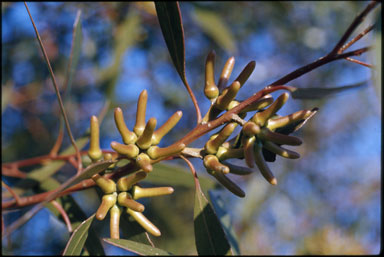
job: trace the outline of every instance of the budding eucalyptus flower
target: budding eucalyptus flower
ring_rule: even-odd
[[[147,101],[148,96],[147,91],[148,90],[143,90],[139,96],[138,102],[137,105],[136,119],[136,123],[133,129],[136,135],[140,137],[143,132],[145,127],[145,117]]]
[[[117,195],[115,192],[111,194],[107,194],[102,197],[102,201],[96,213],[96,219],[101,220],[103,220],[110,209],[115,205],[117,199]]]
[[[99,127],[98,120],[96,116],[92,116],[91,118],[90,125],[90,147],[88,151],[88,155],[91,159],[94,162],[101,159],[102,157],[102,152],[100,148],[99,137]]]
[[[119,227],[121,212],[120,208],[115,204],[111,209],[110,212],[110,237],[113,239],[120,239]]]
[[[129,208],[128,207],[126,212],[132,216],[147,232],[157,237],[161,235],[161,233],[159,229],[144,216],[141,212],[137,212]]]

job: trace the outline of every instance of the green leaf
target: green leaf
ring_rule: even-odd
[[[134,241],[122,239],[118,239],[104,238],[103,240],[108,243],[113,245],[124,249],[135,253],[141,255],[151,256],[158,255],[164,256],[168,255],[172,255],[172,254],[168,252],[158,248],[152,247],[146,244],[139,243]]]
[[[194,222],[195,238],[196,248],[199,255],[232,255],[232,250],[220,222],[213,209],[211,205],[206,198],[201,189],[197,181],[196,184],[195,200],[194,215]]]
[[[155,4],[157,15],[161,28],[167,46],[173,62],[184,84],[186,84],[185,69],[185,53],[184,38],[184,34],[181,15],[178,2],[157,2],[156,0]]]
[[[233,251],[234,251],[234,255],[240,255],[240,251],[239,247],[234,230],[231,228],[233,228],[231,218],[229,214],[226,210],[224,202],[224,199],[222,199],[222,195],[219,193],[213,192],[218,190],[210,190],[208,191],[210,200],[212,204],[213,208],[219,219]]]
[[[368,81],[366,81],[355,84],[346,86],[331,88],[298,88],[294,91],[292,93],[292,97],[298,99],[317,99],[327,97],[331,95],[353,89],[359,89],[366,85]]]
[[[193,19],[207,35],[213,39],[218,45],[228,52],[233,53],[237,51],[235,42],[234,37],[228,27],[225,23],[222,18],[213,11],[206,10],[195,8],[194,12]]]
[[[93,220],[95,216],[95,214],[93,215],[83,222],[81,224],[73,233],[67,244],[63,254],[65,256],[81,255],[80,254],[84,246],[86,240],[88,236],[88,231]]]
[[[159,184],[167,186],[184,186],[188,188],[194,187],[194,181],[191,172],[182,166],[178,165],[174,165],[162,163],[158,163],[153,166],[153,171],[148,174],[144,182],[150,182],[155,184]],[[210,178],[202,176],[199,176],[200,186],[205,190],[212,189],[218,184]]]

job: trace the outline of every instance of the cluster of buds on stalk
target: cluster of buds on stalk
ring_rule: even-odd
[[[274,101],[271,95],[267,94],[243,109],[238,114],[242,128],[239,134],[235,137],[227,141],[239,123],[238,121],[228,123],[217,133],[211,136],[205,145],[204,152],[203,162],[209,174],[215,177],[223,186],[236,195],[240,197],[246,196],[242,189],[225,175],[231,173],[239,175],[246,175],[252,173],[255,163],[264,178],[273,185],[277,185],[277,180],[267,165],[266,161],[274,161],[276,154],[286,158],[295,159],[299,158],[300,154],[280,146],[285,145],[297,146],[303,143],[300,138],[288,135],[303,126],[305,122],[317,112],[317,108],[310,110],[302,110],[286,116],[282,117],[275,113],[285,104],[289,97],[289,93],[283,93]],[[228,111],[240,104],[235,98],[239,90],[249,77],[255,68],[255,61],[250,61],[233,83],[226,87],[234,65],[234,56],[228,59],[222,71],[218,84],[215,83],[214,76],[214,64],[215,54],[211,51],[206,60],[206,72],[204,94],[211,102],[211,106],[207,113],[203,118],[203,122],[208,122],[214,119],[223,111]],[[245,159],[246,167],[237,166],[227,162],[226,160],[235,158],[238,159]],[[257,111],[248,121],[242,120],[248,112]]]
[[[145,178],[148,172],[152,171],[151,160],[154,160],[178,153],[184,149],[184,145],[180,145],[174,148],[160,148],[156,146],[165,134],[174,127],[181,117],[181,111],[175,113],[164,125],[154,132],[156,124],[156,119],[151,118],[145,126],[145,113],[147,94],[144,90],[140,96],[138,106],[138,114],[135,127],[133,132],[129,131],[126,126],[124,121],[122,112],[120,108],[115,108],[115,118],[116,124],[125,144],[120,144],[116,142],[111,142],[111,147],[118,153],[120,158],[128,158],[136,162],[139,167],[143,170],[119,179],[116,183],[111,179],[99,174],[92,175],[92,179],[96,184],[104,193],[99,207],[96,213],[96,219],[103,220],[109,211],[110,215],[110,235],[112,239],[120,239],[119,224],[123,208],[126,208],[126,212],[130,215],[149,233],[155,236],[161,236],[160,230],[143,215],[145,206],[135,200],[145,197],[151,197],[172,194],[174,189],[170,187],[141,188],[137,183]],[[88,155],[93,162],[112,159],[112,155],[109,153],[104,154],[100,148],[99,129],[98,118],[92,115],[90,125],[90,146],[88,151]]]

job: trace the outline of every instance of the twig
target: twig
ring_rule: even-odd
[[[338,51],[338,55],[339,54],[343,52],[356,42],[359,40],[374,28],[376,24],[373,24],[365,29],[364,31],[360,33],[347,43],[341,47]]]
[[[2,185],[8,190],[15,200],[18,205],[20,202],[20,198],[12,188],[7,185],[4,181],[2,181]]]
[[[368,64],[364,62],[348,57],[345,58],[345,59],[351,62],[359,64],[369,68],[374,68],[374,66],[370,64]]]
[[[77,157],[78,159],[78,163],[77,174],[81,173],[82,168],[82,164],[81,157],[79,150],[72,135],[69,123],[63,104],[58,87],[56,81],[52,68],[43,44],[37,29],[26,2],[24,2],[24,4],[26,8],[30,18],[33,26],[40,46],[42,51],[50,73],[53,84],[57,97],[59,104],[65,123],[68,135],[69,135],[70,139],[71,142],[76,152]]]
[[[63,218],[64,222],[65,221],[68,231],[71,232],[73,231],[71,223],[69,218],[66,212],[63,208],[56,200],[52,200],[51,202],[53,206],[57,209]]]

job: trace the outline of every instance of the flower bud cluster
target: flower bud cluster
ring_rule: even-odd
[[[234,122],[227,123],[219,132],[211,136],[205,145],[205,153],[203,162],[209,174],[215,177],[223,186],[236,195],[240,197],[246,196],[242,189],[225,175],[231,173],[239,175],[246,175],[253,172],[252,168],[256,165],[265,179],[274,186],[278,183],[265,161],[274,161],[276,154],[286,158],[295,159],[301,157],[298,153],[282,147],[281,145],[297,146],[303,143],[300,138],[288,135],[297,130],[310,118],[317,112],[317,108],[310,110],[302,110],[286,116],[282,117],[275,113],[285,104],[289,97],[289,93],[283,93],[274,101],[271,95],[265,95],[242,110],[238,115],[242,119],[246,116],[247,112],[256,111],[250,120],[245,121],[241,124],[242,128],[239,134],[233,139],[226,141],[238,125],[238,123]],[[222,111],[229,110],[236,106],[241,102],[235,100],[236,94],[252,73],[255,67],[255,62],[250,62],[232,84],[227,87],[226,86],[234,65],[234,57],[229,58],[224,67],[217,86],[214,81],[214,59],[215,55],[212,51],[208,56],[206,62],[206,82],[204,91],[205,95],[212,103],[210,108],[203,119],[203,122],[208,122],[217,117]],[[240,167],[224,161],[231,158],[244,159],[247,167]]]
[[[106,178],[97,174],[92,177],[95,182],[101,189],[104,193],[101,203],[96,213],[96,219],[103,220],[110,211],[110,237],[116,239],[120,239],[119,225],[120,217],[123,212],[123,209],[126,208],[125,212],[130,215],[149,233],[155,236],[161,236],[161,231],[142,214],[145,209],[145,206],[135,200],[145,197],[152,197],[171,194],[175,190],[171,187],[142,188],[136,184],[148,175],[143,170],[134,174],[121,178],[115,183],[112,179]]]

